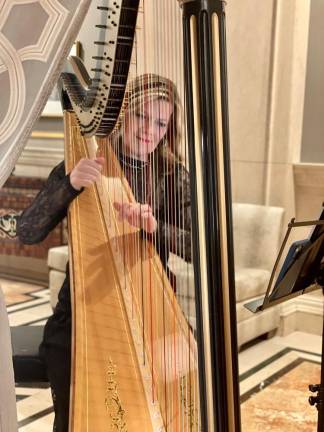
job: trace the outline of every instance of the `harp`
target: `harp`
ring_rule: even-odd
[[[158,0],[154,1],[102,0],[91,4],[85,23],[84,35],[93,33],[91,50],[85,50],[84,63],[77,58],[71,59],[74,72],[62,75],[65,112],[66,162],[69,171],[83,157],[95,157],[98,147],[108,162],[102,179],[95,186],[83,191],[70,208],[70,250],[74,291],[73,298],[73,362],[71,396],[70,431],[239,431],[233,258],[231,224],[226,75],[226,59],[224,2],[219,0]],[[119,220],[113,202],[130,204],[138,200],[132,182],[126,180],[119,154],[121,131],[130,101],[125,93],[126,85],[139,75],[152,84],[155,75],[165,77],[176,84],[184,110],[182,120],[184,132],[182,142],[183,165],[190,173],[192,220],[192,257],[194,272],[175,257],[172,264],[164,262],[165,254],[159,253],[162,232],[148,235],[143,226],[137,227]],[[180,230],[184,219],[176,203],[165,212],[165,220],[174,222]],[[171,282],[168,265],[179,270],[175,289]],[[168,86],[162,83],[157,90],[158,96]],[[183,255],[181,246],[170,250]],[[177,244],[172,235],[167,247]],[[196,284],[189,283],[189,274]],[[171,46],[175,55],[171,59]]]

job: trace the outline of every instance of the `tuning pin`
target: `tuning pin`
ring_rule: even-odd
[[[319,391],[320,389],[320,385],[318,384],[314,385],[312,384],[310,385],[309,386],[309,390],[314,393]]]
[[[318,404],[320,402],[320,398],[317,396],[310,396],[308,400],[310,405],[313,406],[316,404]]]

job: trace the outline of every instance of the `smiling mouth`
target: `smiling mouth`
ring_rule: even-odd
[[[147,144],[151,143],[151,140],[143,138],[139,136],[136,136],[136,138],[140,141],[145,142],[143,143]]]

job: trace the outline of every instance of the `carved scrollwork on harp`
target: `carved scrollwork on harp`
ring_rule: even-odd
[[[118,385],[116,379],[117,370],[117,366],[113,362],[110,357],[107,367],[107,376],[106,387],[107,385],[106,394],[106,398],[105,402],[108,414],[111,420],[111,430],[119,432],[127,432],[127,426],[125,416],[125,411],[122,406],[122,402],[119,395],[118,390]]]

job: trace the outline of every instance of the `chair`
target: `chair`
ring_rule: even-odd
[[[279,325],[280,317],[280,309],[276,307],[267,310],[260,314],[254,315],[245,308],[244,304],[251,300],[264,296],[270,277],[272,268],[279,250],[281,237],[284,212],[283,208],[241,203],[233,203],[233,218],[234,240],[236,304],[238,331],[238,343],[239,347],[255,338],[264,334],[272,335]],[[175,255],[171,255],[168,265],[176,277],[177,295],[180,304],[189,317],[190,324],[195,328],[194,278],[193,266]]]

